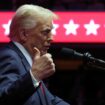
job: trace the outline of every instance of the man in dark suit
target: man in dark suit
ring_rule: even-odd
[[[52,24],[52,20],[57,18],[56,14],[55,14],[49,10],[39,6],[33,5],[26,5],[28,4],[21,6],[16,12],[12,20],[10,27],[10,33],[9,38],[10,36],[11,41],[1,48],[0,49],[0,105],[70,105],[58,97],[51,94],[47,88],[46,87],[42,80],[52,75],[55,71],[55,66],[54,64],[51,55],[46,51],[49,49],[51,41],[52,41],[52,36],[51,31],[53,27]]]

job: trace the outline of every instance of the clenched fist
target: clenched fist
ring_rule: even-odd
[[[36,48],[34,48],[35,54],[33,61],[32,68],[32,73],[36,79],[40,81],[41,80],[46,78],[52,75],[55,71],[55,64],[53,63],[53,59],[51,58],[51,54],[48,53],[43,55],[44,56],[40,56],[40,51]]]

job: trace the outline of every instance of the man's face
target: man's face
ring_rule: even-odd
[[[38,24],[35,28],[32,29],[28,32],[27,41],[26,41],[24,46],[28,51],[31,55],[32,56],[34,56],[34,50],[33,52],[34,47],[38,48],[40,50],[41,54],[42,55],[46,53],[47,53],[47,51],[49,48],[53,37],[51,33],[52,27],[52,22],[50,21],[49,23],[48,21],[43,23]]]

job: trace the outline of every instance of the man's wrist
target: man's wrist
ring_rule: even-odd
[[[37,80],[33,75],[30,69],[30,76],[31,74],[33,84],[36,89],[38,87],[40,83],[41,82]]]

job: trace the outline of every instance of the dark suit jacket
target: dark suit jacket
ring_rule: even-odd
[[[42,81],[40,86],[36,88],[33,86],[32,79],[29,72],[30,68],[30,66],[26,59],[19,49],[11,42],[10,43],[6,43],[8,44],[4,47],[0,48],[0,105],[69,105],[61,99],[51,94],[47,89],[43,82]],[[42,93],[41,86],[42,86],[45,92],[45,94]]]

